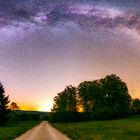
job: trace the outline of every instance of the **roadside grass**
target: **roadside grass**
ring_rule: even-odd
[[[5,126],[0,126],[0,140],[12,140],[23,133],[32,128],[38,124],[39,124],[39,121],[28,121],[26,122],[21,122],[14,124],[8,124]]]
[[[98,121],[85,122],[69,123],[53,123],[52,125],[64,133],[73,140],[140,140],[140,116],[133,116],[128,118],[116,120]]]

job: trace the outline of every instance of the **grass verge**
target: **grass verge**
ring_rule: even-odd
[[[12,140],[18,136],[25,132],[29,129],[30,129],[40,123],[36,121],[28,121],[26,122],[20,122],[16,124],[8,124],[5,126],[1,126],[0,129],[0,140]]]
[[[57,123],[51,124],[55,127],[64,133],[68,136],[73,140],[140,140],[140,116],[134,116],[129,118],[116,120],[100,121],[83,122],[71,123]]]

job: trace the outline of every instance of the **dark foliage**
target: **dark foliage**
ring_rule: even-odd
[[[88,114],[83,112],[79,113],[81,112],[52,112],[48,114],[48,121],[53,122],[75,122],[86,121],[90,120],[90,113]]]
[[[20,108],[17,104],[16,102],[11,102],[10,105],[10,109],[13,110],[19,110]]]
[[[9,117],[10,110],[8,108],[8,104],[10,101],[9,100],[9,96],[7,96],[5,95],[5,91],[3,86],[0,82],[0,125],[3,125],[8,121]]]
[[[39,120],[39,115],[37,114],[32,114],[22,113],[24,114],[19,114],[20,121],[35,121]]]
[[[117,76],[113,74],[107,76],[103,79],[100,80],[101,84],[101,93],[102,93],[100,97],[98,96],[97,100],[101,101],[100,102],[95,104],[96,107],[94,108],[93,113],[94,111],[97,115],[102,116],[106,118],[117,118],[125,116],[131,113],[131,96],[129,95],[127,85]]]
[[[52,111],[59,112],[76,112],[77,108],[75,107],[77,107],[76,102],[77,104],[76,88],[70,85],[71,86],[67,86],[61,93],[58,93],[58,95],[54,97],[54,99],[55,103],[54,103]]]
[[[134,99],[132,102],[132,106],[134,114],[140,114],[140,99]]]
[[[92,120],[96,120],[101,119],[99,120],[110,119],[114,119],[124,117],[130,114],[132,110],[131,100],[132,101],[130,94],[129,96],[127,85],[119,78],[119,77],[114,74],[111,75],[109,75],[104,78],[99,80],[89,81],[85,81],[79,84],[78,88],[77,86],[77,90],[72,86],[67,86],[64,91],[63,91],[56,96],[54,98],[54,105],[52,111],[55,112],[50,114],[49,118],[58,122],[64,122]],[[82,113],[76,113],[80,111],[79,110],[84,112]]]

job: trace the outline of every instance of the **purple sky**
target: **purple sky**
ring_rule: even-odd
[[[74,2],[75,1],[65,1],[31,0],[15,0],[9,1],[1,0],[0,3],[0,69],[0,80],[5,87],[7,92],[10,96],[11,101],[17,102],[24,109],[50,110],[51,106],[53,102],[53,98],[56,94],[64,89],[66,85],[72,84],[72,85],[76,86],[81,82],[85,80],[91,80],[104,77],[108,74],[114,73],[121,77],[128,85],[130,93],[133,98],[140,98],[140,75],[139,77],[140,68],[140,9],[139,11],[140,4],[139,0],[133,1],[128,0],[124,1],[120,0],[116,2],[112,0],[98,0],[100,1],[92,0],[86,0]]]

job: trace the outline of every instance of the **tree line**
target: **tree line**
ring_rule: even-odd
[[[20,108],[17,104],[16,102],[10,102],[9,97],[9,96],[5,94],[5,90],[1,82],[0,84],[0,126],[9,124],[10,123],[20,123],[20,121],[34,121],[34,120],[36,121],[41,120],[46,117],[46,113],[45,115],[38,112],[31,112],[31,111],[29,112],[20,110]],[[42,116],[42,118],[39,117]]]
[[[129,93],[128,90],[126,83],[120,79],[121,78],[114,74],[110,75],[108,75],[104,78],[96,80],[90,81],[85,81],[81,83],[76,87],[72,86],[73,85],[66,86],[64,90],[56,95],[54,98],[54,104],[52,109],[52,113],[50,113],[46,116],[42,118],[46,118],[51,121],[60,121],[58,122],[67,121],[65,122],[72,121],[84,121],[98,119],[110,119],[124,117],[129,115],[130,114],[140,114],[140,99],[132,99],[132,98]],[[9,96],[6,96],[4,88],[1,82],[0,84],[0,125],[3,125],[10,121],[13,122],[23,121],[34,120],[39,120],[40,118],[40,114],[32,113],[27,113],[20,111],[16,111],[20,109],[18,105],[14,102],[10,103]]]
[[[133,100],[129,93],[128,89],[126,84],[121,78],[114,74],[110,74],[112,75],[108,75],[104,78],[97,80],[89,81],[85,81],[79,84],[77,88],[71,85],[67,86],[66,87],[63,91],[57,94],[58,95],[54,97],[54,102],[53,106],[52,111],[54,115],[59,114],[59,116],[61,112],[61,114],[83,112],[85,116],[90,116],[90,118],[97,119],[108,119],[124,117],[132,113],[140,113],[140,101],[139,99],[135,99]]]

